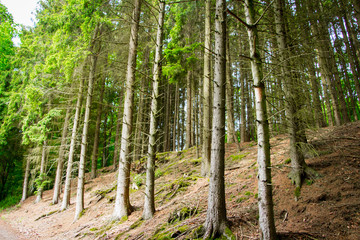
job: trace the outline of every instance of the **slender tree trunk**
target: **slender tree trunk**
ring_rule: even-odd
[[[77,220],[81,215],[84,209],[84,193],[85,171],[85,165],[87,145],[87,138],[90,119],[91,104],[92,100],[93,88],[95,80],[95,76],[98,57],[101,47],[100,43],[97,43],[96,50],[94,45],[96,44],[95,40],[100,34],[99,26],[97,26],[95,30],[93,41],[91,48],[90,65],[90,69],[87,96],[85,110],[84,120],[82,136],[81,145],[80,160],[79,165],[78,178],[77,193],[75,215],[74,220]]]
[[[124,107],[122,130],[120,155],[119,162],[119,171],[117,183],[117,189],[115,201],[115,205],[113,215],[113,219],[120,219],[125,216],[128,216],[132,212],[132,208],[129,197],[130,175],[131,160],[130,159],[130,146],[132,127],[132,122],[133,114],[132,110],[133,106],[133,98],[136,64],[136,60],[138,40],[139,20],[140,20],[141,4],[142,0],[134,0],[134,9],[131,26],[128,61],[127,67],[126,84],[126,89]]]
[[[335,125],[341,125],[342,121],[341,116],[341,107],[339,106],[339,102],[337,98],[337,88],[336,90],[334,75],[336,70],[334,68],[332,57],[332,48],[330,43],[329,34],[323,19],[319,14],[320,10],[315,8],[312,2],[308,0],[308,10],[310,14],[311,29],[314,35],[320,38],[316,42],[316,51],[318,56],[319,62],[319,66],[321,74],[321,77],[326,84],[330,92],[330,96],[332,101],[332,105],[334,110]],[[320,17],[319,21],[320,25],[314,20]]]
[[[298,190],[300,189],[303,179],[308,173],[310,174],[309,168],[305,162],[303,153],[301,149],[302,143],[306,142],[306,138],[304,139],[303,133],[306,132],[299,117],[300,113],[296,112],[300,109],[299,102],[301,98],[298,93],[298,81],[290,74],[289,51],[289,47],[287,43],[285,26],[286,22],[283,10],[284,3],[283,0],[275,0],[274,6],[275,14],[276,33],[277,43],[279,51],[278,55],[281,63],[282,63],[281,70],[281,76],[284,80],[284,90],[286,102],[286,106],[288,125],[288,129],[290,141],[290,153],[292,166],[292,170],[289,175]]]
[[[82,101],[83,96],[82,95],[84,82],[84,78],[83,77],[80,81],[80,85],[77,100],[75,114],[73,122],[73,126],[71,140],[68,159],[66,175],[64,193],[63,199],[61,207],[61,210],[65,210],[70,204],[70,198],[71,182],[72,168],[75,149],[75,144],[77,132],[78,124],[80,116]]]
[[[144,109],[145,99],[146,83],[148,82],[149,74],[149,64],[150,50],[148,46],[146,46],[143,52],[143,63],[142,68],[144,72],[144,74],[142,78],[141,77],[140,90],[140,96],[138,106],[138,111],[136,121],[135,137],[134,150],[134,162],[142,157],[142,151],[141,151],[143,143],[142,141],[143,139],[142,134],[143,136],[144,126]]]
[[[343,22],[341,19],[340,27],[341,25],[343,35],[345,38],[345,43],[347,43],[346,47],[349,54],[350,65],[354,76],[354,83],[356,92],[358,96],[358,100],[360,104],[360,75],[359,77],[360,71],[360,60],[359,62],[360,56],[357,55],[360,54],[359,44],[356,44],[357,39],[353,39],[355,38],[353,32],[353,31],[350,26],[346,12],[344,15],[344,19],[346,27],[349,33],[349,36],[348,41],[346,40],[347,36],[346,33],[345,26],[343,26]]]
[[[65,154],[67,139],[68,126],[69,126],[70,113],[71,113],[70,108],[69,107],[66,112],[65,120],[64,122],[62,134],[61,146],[60,146],[58,162],[55,180],[54,187],[53,198],[52,202],[53,204],[57,204],[59,200],[61,186],[63,169]]]
[[[158,24],[155,54],[153,76],[153,87],[151,107],[150,118],[150,128],[149,135],[148,154],[147,163],[146,178],[145,195],[143,217],[144,219],[148,219],[152,218],[155,212],[155,198],[154,194],[155,184],[155,166],[156,150],[157,120],[159,109],[158,110],[159,87],[159,83],[160,81],[162,68],[161,67],[162,50],[163,38],[163,31],[165,8],[165,1],[160,1],[160,10],[158,20]]]
[[[42,152],[40,168],[40,175],[39,177],[43,180],[45,179],[42,179],[46,176],[45,169],[47,154],[47,144],[45,140],[42,147]],[[43,188],[42,183],[41,181],[41,186],[38,186],[37,192],[37,196],[35,202],[36,203],[40,202],[42,200]]]
[[[120,107],[122,104],[122,97],[120,97],[120,103],[118,108],[116,124],[116,131],[114,147],[113,167],[114,171],[118,170],[117,169],[119,156],[119,148],[121,125],[121,120],[122,112]]]
[[[246,21],[249,26],[248,31],[249,41],[250,47],[251,67],[254,84],[254,89],[256,109],[257,136],[258,144],[258,188],[259,222],[260,230],[262,239],[267,240],[276,239],[276,234],[274,218],[271,175],[270,160],[269,128],[267,117],[265,87],[263,78],[262,65],[259,50],[257,27],[254,23],[254,18],[255,14],[254,9],[254,4],[253,0],[245,0],[244,4],[245,8]]]
[[[102,157],[102,167],[106,167],[108,163],[108,157],[107,159],[108,153],[108,139],[110,139],[110,135],[109,137],[107,136],[108,120],[109,108],[107,107],[106,106],[104,115],[103,132],[103,140]]]
[[[205,0],[205,38],[204,61],[203,91],[203,137],[202,161],[201,174],[203,176],[209,176],[210,171],[211,143],[211,101],[212,103],[211,96],[211,15],[210,11],[211,7],[211,0]]]
[[[25,171],[24,178],[23,189],[21,201],[22,202],[26,200],[28,191],[28,187],[30,171],[30,158],[27,158]]]
[[[233,102],[234,98],[233,81],[232,77],[231,64],[230,51],[229,34],[227,40],[226,45],[227,49],[226,60],[226,111],[227,133],[227,142],[230,143],[236,143],[238,142],[235,130],[234,121],[234,111]]]
[[[166,152],[170,151],[170,117],[171,99],[171,85],[167,83],[167,87],[165,101],[166,101],[165,108],[164,127],[164,136],[163,147],[163,151]]]
[[[179,150],[179,143],[177,140],[177,130],[179,127],[178,123],[179,113],[179,85],[180,84],[176,83],[175,92],[175,104],[173,124],[173,151],[178,150]]]
[[[226,71],[226,13],[226,0],[216,0],[215,25],[215,51],[214,79],[213,112],[211,152],[210,177],[208,200],[208,204],[207,215],[205,225],[205,232],[204,239],[209,238],[214,238],[219,235],[224,233],[227,221],[226,216],[225,188],[224,179],[225,141],[225,105]]]
[[[102,112],[103,106],[102,107],[104,93],[105,87],[105,77],[102,77],[100,84],[101,87],[99,100],[97,108],[97,116],[95,130],[94,142],[93,147],[93,151],[91,157],[91,176],[90,174],[91,179],[92,179],[96,178],[97,174],[96,172],[97,168],[97,162],[99,145],[100,135],[100,128]]]
[[[192,93],[193,89],[191,88],[192,86],[192,72],[189,70],[188,69],[186,80],[187,80],[186,89],[186,102],[187,100],[186,107],[186,144],[185,148],[188,149],[191,147],[192,147]]]
[[[313,58],[310,58],[308,66],[309,66],[309,77],[311,85],[311,91],[314,108],[314,112],[316,127],[318,128],[325,127],[326,125],[324,121],[323,113],[322,112],[320,99],[319,90],[319,83],[316,77],[316,72],[315,70]]]

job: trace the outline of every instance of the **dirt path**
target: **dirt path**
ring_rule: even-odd
[[[21,236],[21,234],[17,232],[7,223],[3,220],[0,219],[0,240],[25,240],[25,238]]]

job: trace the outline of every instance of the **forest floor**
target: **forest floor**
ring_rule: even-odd
[[[131,190],[131,203],[136,209],[128,218],[121,221],[112,221],[111,216],[114,206],[116,175],[110,168],[100,170],[99,177],[86,182],[85,199],[85,212],[78,221],[73,223],[75,204],[65,211],[58,212],[60,205],[51,205],[52,189],[44,193],[42,202],[34,204],[35,196],[30,197],[23,203],[11,209],[0,213],[2,219],[26,239],[163,239],[196,239],[196,230],[206,219],[208,180],[200,176],[201,161],[197,156],[196,147],[181,152],[162,153],[158,155],[156,177],[156,212],[154,218],[148,221],[141,221],[144,185]],[[295,201],[294,188],[287,176],[290,170],[288,146],[289,141],[285,134],[271,138],[271,151],[275,218],[277,231],[282,239],[345,239],[358,240],[360,235],[360,121],[338,127],[330,127],[307,132],[310,145],[307,150],[306,163],[322,175],[319,179],[305,181],[298,200]],[[255,142],[240,144],[240,153],[236,144],[226,144],[226,201],[227,215],[231,228],[237,239],[259,239],[257,203],[257,147]],[[134,162],[132,180],[139,185],[144,182],[143,163]],[[74,203],[76,196],[76,179],[73,180],[71,202]]]

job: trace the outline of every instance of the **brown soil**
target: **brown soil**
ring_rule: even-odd
[[[52,190],[45,191],[42,203],[34,204],[35,196],[30,197],[22,204],[8,211],[1,213],[3,219],[27,239],[146,239],[150,238],[161,239],[159,233],[168,231],[168,236],[178,239],[192,239],[191,231],[204,223],[206,215],[208,180],[200,176],[200,165],[196,155],[196,147],[192,149],[178,153],[169,153],[159,156],[158,166],[163,175],[156,180],[156,200],[157,212],[152,220],[141,222],[137,226],[133,224],[141,218],[143,201],[143,185],[137,190],[131,190],[131,202],[136,209],[127,220],[120,222],[112,222],[111,217],[115,192],[111,190],[115,184],[116,174],[108,169],[103,169],[98,178],[86,182],[85,202],[86,210],[80,220],[73,222],[75,205],[62,212],[56,212],[61,204],[51,206]],[[288,138],[283,134],[271,139],[273,186],[276,227],[281,239],[346,239],[353,240],[360,239],[360,121],[335,128],[326,128],[315,131],[308,131],[308,137],[312,146],[308,149],[306,163],[321,174],[321,178],[311,181],[306,181],[302,187],[300,197],[295,201],[294,188],[287,177],[291,166],[285,162],[288,158]],[[231,225],[231,229],[238,239],[259,239],[257,216],[257,173],[256,156],[257,148],[254,142],[241,144],[242,151],[238,153],[236,144],[227,144],[226,157],[226,187],[227,215]],[[176,216],[184,206],[195,211],[190,217],[172,224],[168,223],[169,216]],[[74,180],[71,200],[73,204],[76,197],[76,180]],[[141,172],[141,163],[137,162],[132,167]],[[95,192],[99,190],[108,190],[111,192],[100,194]],[[186,229],[181,231],[181,226]]]

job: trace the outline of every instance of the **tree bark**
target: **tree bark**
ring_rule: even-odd
[[[178,121],[179,115],[179,85],[180,84],[176,83],[175,92],[175,104],[173,124],[173,144],[173,151],[178,150],[179,150],[179,141],[177,141],[177,130],[179,127]]]
[[[256,111],[257,137],[258,143],[258,195],[259,217],[259,225],[262,239],[267,240],[276,239],[276,233],[274,219],[272,192],[271,172],[270,163],[269,125],[268,123],[266,105],[265,86],[263,77],[262,66],[259,50],[257,27],[254,23],[254,18],[255,14],[254,9],[254,4],[253,0],[245,0],[244,4],[245,8],[246,21],[248,25],[248,32],[250,49],[251,67],[254,84],[254,88]]]
[[[155,197],[154,193],[155,185],[155,170],[156,148],[157,143],[156,139],[157,131],[157,119],[159,110],[158,108],[159,88],[159,84],[162,70],[161,65],[162,53],[163,35],[163,31],[165,8],[165,1],[160,1],[160,8],[158,20],[158,24],[155,54],[153,76],[153,86],[151,107],[150,118],[150,128],[149,135],[148,154],[147,161],[146,178],[145,195],[143,217],[144,219],[148,219],[152,218],[155,212]]]
[[[47,154],[47,144],[45,140],[42,147],[42,152],[40,168],[40,175],[39,177],[43,180],[42,178],[46,176],[45,169]],[[35,202],[36,203],[40,202],[42,200],[43,188],[42,183],[41,181],[41,186],[38,186],[37,192],[36,196],[37,195]]]
[[[113,218],[116,219],[120,219],[127,216],[132,212],[132,208],[129,197],[130,175],[131,160],[130,159],[130,146],[132,127],[132,122],[133,114],[132,110],[133,106],[133,94],[135,78],[136,62],[139,24],[142,0],[134,0],[134,8],[131,26],[130,40],[126,79],[126,91],[125,95],[123,119],[121,141],[121,145],[119,163],[119,172],[117,182],[117,188]]]
[[[24,178],[23,189],[21,201],[22,202],[26,200],[28,191],[28,187],[30,171],[30,158],[27,158],[25,171]]]
[[[281,76],[284,80],[284,88],[288,125],[288,129],[290,141],[290,153],[292,166],[292,170],[289,175],[296,186],[297,189],[300,189],[303,178],[305,178],[309,168],[305,162],[304,156],[301,148],[302,144],[306,143],[306,138],[304,139],[304,135],[305,130],[303,126],[302,121],[299,116],[298,110],[300,110],[299,101],[301,101],[301,96],[297,93],[299,85],[295,78],[290,73],[289,53],[289,48],[286,37],[287,35],[285,28],[286,21],[283,8],[284,4],[283,0],[275,0],[274,5],[276,32],[277,43],[279,51],[278,55],[281,63]]]
[[[163,147],[163,151],[166,152],[170,151],[170,117],[171,99],[171,86],[168,82],[167,87],[165,101],[166,101],[165,106],[164,128],[164,134]]]
[[[70,115],[70,108],[67,108],[65,119],[63,127],[61,144],[60,146],[58,162],[54,186],[53,198],[52,202],[53,204],[57,204],[59,200],[61,186],[63,169],[65,154],[66,145],[67,141],[67,135],[69,123]]]
[[[91,157],[91,173],[90,178],[92,179],[96,178],[97,174],[96,172],[97,170],[97,162],[99,145],[100,135],[100,130],[101,120],[103,105],[102,106],[103,101],[105,86],[105,77],[102,77],[100,84],[101,90],[100,88],[100,93],[99,100],[97,108],[97,116],[95,130],[94,142],[93,147],[93,151]]]
[[[211,96],[211,11],[210,13],[211,5],[211,0],[205,0],[205,33],[204,64],[203,87],[203,129],[202,127],[203,134],[202,163],[201,171],[201,175],[205,177],[209,176],[210,171],[211,143],[211,101],[212,103]]]
[[[93,87],[95,80],[95,76],[98,57],[101,47],[100,43],[95,43],[96,39],[100,33],[99,26],[97,26],[94,33],[93,42],[90,51],[91,52],[90,59],[90,69],[88,85],[88,89],[85,110],[83,129],[82,135],[81,146],[80,158],[78,174],[78,178],[77,193],[75,215],[74,220],[77,220],[81,215],[84,209],[84,193],[85,171],[85,165],[87,145],[87,138],[90,119],[91,105],[92,101]]]
[[[230,143],[236,143],[238,142],[235,130],[234,119],[234,111],[233,102],[234,98],[233,81],[232,77],[231,64],[230,51],[229,34],[227,37],[226,45],[227,49],[226,58],[226,112],[227,134],[227,142]]]
[[[186,112],[186,144],[185,148],[188,149],[192,147],[192,108],[193,110],[192,103],[192,90],[193,92],[192,85],[192,72],[189,70],[188,70],[186,78],[187,82],[186,87]]]
[[[116,131],[115,138],[114,149],[113,166],[114,171],[118,170],[117,169],[119,156],[119,148],[121,125],[121,118],[122,112],[120,107],[122,103],[122,100],[120,100],[120,103],[118,108],[116,126]],[[122,97],[119,98],[122,99]]]
[[[66,175],[64,191],[63,202],[62,200],[61,210],[65,210],[70,204],[70,198],[71,182],[72,168],[75,149],[75,144],[77,132],[78,124],[80,116],[82,101],[83,96],[82,95],[84,82],[84,78],[83,77],[80,81],[79,91],[78,93],[76,107],[75,114],[73,122],[73,126],[71,140],[68,159]]]
[[[225,149],[225,98],[226,76],[226,10],[226,0],[216,0],[215,25],[215,51],[214,79],[213,112],[211,152],[210,177],[208,200],[208,205],[206,221],[204,226],[205,228],[205,232],[204,239],[209,238],[213,238],[224,233],[227,224],[226,211],[224,175]]]
[[[141,77],[140,96],[138,106],[138,111],[136,121],[135,137],[134,150],[134,161],[139,160],[142,156],[142,151],[141,151],[143,143],[142,141],[143,139],[142,134],[143,136],[144,126],[144,109],[146,89],[146,83],[148,82],[149,74],[149,64],[150,50],[148,46],[146,46],[143,52],[143,63],[142,68],[144,72],[144,74],[142,78]]]

